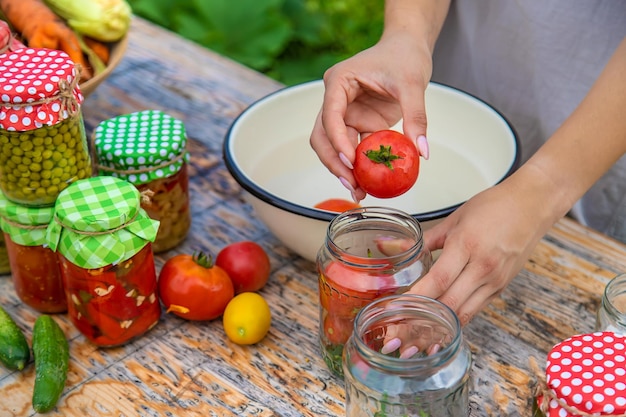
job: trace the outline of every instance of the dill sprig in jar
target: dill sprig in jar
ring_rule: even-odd
[[[160,317],[161,309],[157,295],[157,279],[151,243],[157,235],[158,222],[150,218],[140,206],[140,195],[135,186],[124,180],[108,176],[99,176],[75,182],[61,193],[56,201],[54,215],[47,230],[46,240],[50,248],[56,252],[59,258],[68,305],[69,316],[76,328],[94,344],[107,347],[121,345],[138,337],[156,325]]]
[[[91,176],[92,168],[85,133],[81,109],[83,98],[79,88],[80,68],[62,51],[45,49],[26,48],[0,54],[0,88],[2,92],[0,107],[0,188],[9,200],[27,206],[53,206],[58,194],[73,182]]]
[[[189,157],[186,147],[187,140],[184,126],[181,121],[159,110],[145,110],[129,114],[122,115],[103,121],[96,127],[93,138],[97,171],[101,175],[109,175],[121,178],[135,185],[140,191],[142,195],[141,205],[150,217],[160,222],[158,235],[152,245],[155,253],[166,251],[178,245],[185,239],[191,223],[189,200],[188,170],[187,166]]]

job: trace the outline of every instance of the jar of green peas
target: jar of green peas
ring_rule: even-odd
[[[25,48],[13,52],[9,51],[0,55],[0,189],[8,200],[27,206],[53,206],[59,193],[74,181],[92,176],[91,162],[86,138],[81,108],[83,97],[79,89],[80,70],[65,52],[38,48]]]

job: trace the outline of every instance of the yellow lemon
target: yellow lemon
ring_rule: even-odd
[[[271,312],[268,304],[262,296],[254,292],[245,292],[235,296],[228,304],[223,314],[223,324],[225,332],[229,339],[236,344],[245,345],[255,344],[263,339],[269,331],[271,323]]]

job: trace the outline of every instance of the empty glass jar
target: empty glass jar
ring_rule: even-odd
[[[351,417],[392,417],[415,416],[464,417],[469,415],[469,386],[472,360],[470,348],[464,341],[459,320],[453,311],[438,301],[426,297],[410,294],[401,294],[384,297],[369,304],[358,313],[354,326],[354,331],[346,344],[343,359],[346,393],[346,416]],[[401,347],[387,353],[382,353],[385,345],[394,339],[401,341]],[[410,349],[414,350],[412,355],[406,353]]]
[[[612,279],[605,288],[600,306],[598,310],[595,328],[596,331],[610,331],[626,335],[626,274],[621,274]]]

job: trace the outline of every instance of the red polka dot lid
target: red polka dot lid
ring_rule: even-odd
[[[83,99],[78,83],[78,73],[74,63],[65,52],[47,49],[25,48],[16,51],[0,54],[0,128],[11,131],[24,131],[36,129],[48,125],[54,125],[64,120],[77,111]]]
[[[626,337],[610,332],[598,332],[598,333],[579,335],[569,338],[554,346],[548,356],[546,370],[547,395],[538,398],[539,406],[546,411],[547,417],[604,416],[619,416],[626,415]],[[548,401],[547,411],[544,407],[543,401]]]

